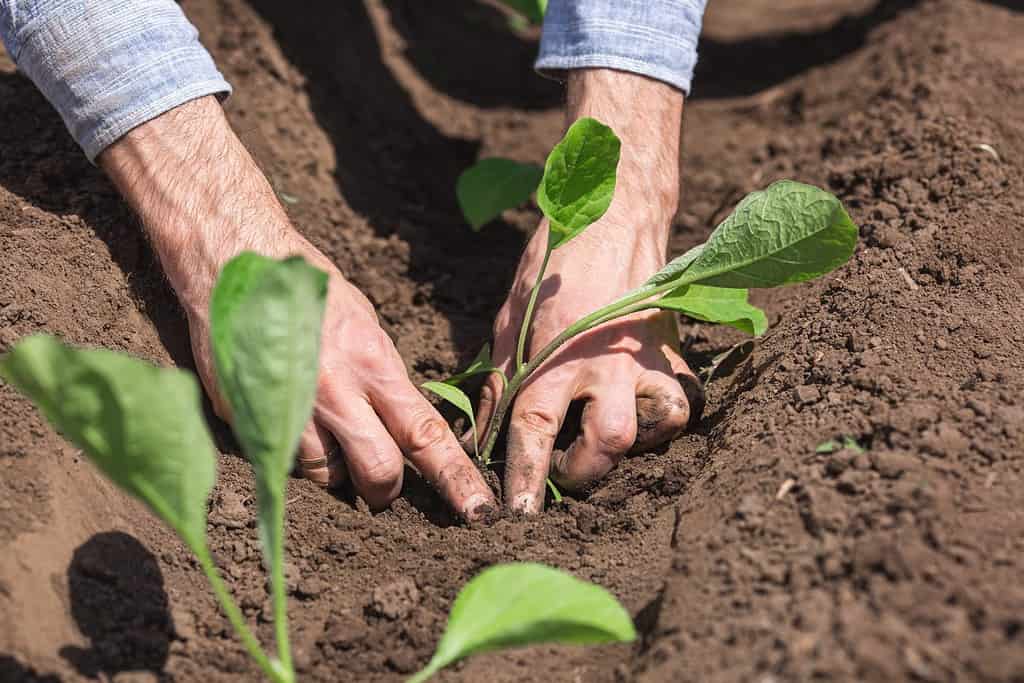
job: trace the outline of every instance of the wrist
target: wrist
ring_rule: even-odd
[[[577,69],[569,73],[567,116],[569,124],[582,117],[592,117],[611,127],[622,142],[616,197],[622,195],[635,206],[646,205],[663,221],[671,221],[677,209],[679,200],[680,143],[684,96],[681,91],[665,83],[636,74],[610,69]]]

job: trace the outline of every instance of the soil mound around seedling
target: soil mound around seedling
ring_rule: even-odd
[[[1024,14],[1003,3],[967,0],[716,2],[707,13],[703,60],[686,113],[683,200],[671,243],[675,253],[701,241],[743,195],[784,177],[820,185],[841,197],[861,231],[861,246],[850,264],[815,284],[754,294],[773,325],[747,360],[709,383],[706,416],[696,429],[661,451],[629,459],[588,496],[556,505],[538,519],[502,518],[478,527],[460,526],[410,470],[402,498],[380,515],[296,479],[288,488],[288,573],[296,664],[302,681],[398,681],[429,659],[457,590],[488,564],[513,560],[543,561],[605,586],[624,601],[642,634],[638,643],[585,650],[543,647],[468,660],[440,678],[455,681],[1021,680],[1024,676],[1024,485],[1022,250],[1024,195]],[[412,0],[354,3],[312,2],[299,14],[262,0],[186,0],[182,4],[236,90],[226,108],[300,229],[372,298],[417,380],[438,379],[467,361],[485,340],[537,211],[523,209],[474,236],[463,224],[454,200],[454,177],[479,156],[500,155],[538,163],[562,133],[558,86],[529,76],[537,35],[509,31],[504,16],[489,5],[463,2],[428,12]],[[247,681],[257,676],[183,545],[107,483],[6,386],[0,400],[0,680]],[[0,351],[36,330],[190,368],[187,328],[134,219],[99,172],[87,163],[43,98],[0,56]],[[210,545],[249,621],[270,641],[250,469],[221,425],[220,479],[211,501]],[[742,339],[737,332],[684,324],[695,368]],[[469,87],[499,76],[507,86]]]

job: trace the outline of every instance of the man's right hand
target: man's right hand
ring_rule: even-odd
[[[274,257],[300,255],[330,276],[322,336],[319,387],[313,418],[303,434],[299,461],[307,477],[322,484],[337,484],[348,476],[357,491],[373,509],[387,506],[401,490],[405,456],[459,513],[469,520],[481,517],[496,504],[493,495],[441,416],[409,380],[404,364],[388,335],[381,329],[371,303],[347,281],[331,262],[293,229],[270,186],[231,129],[216,99],[207,97],[184,104],[137,128],[100,154],[99,162],[141,217],[163,267],[187,315],[197,369],[220,417],[230,418],[217,394],[209,338],[209,297],[222,265],[246,249]]]

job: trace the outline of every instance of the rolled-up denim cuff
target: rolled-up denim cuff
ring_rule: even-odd
[[[232,90],[200,42],[196,31],[173,0],[10,0],[22,10],[8,45],[17,47],[13,56],[19,68],[27,74],[61,115],[69,131],[92,162],[108,146],[134,128],[179,105],[202,96],[214,94],[224,96]]]
[[[565,70],[581,68],[611,68],[641,74],[670,84],[689,94],[697,53],[697,45],[706,0],[622,0],[615,2],[604,0],[551,0],[548,6],[536,68],[543,76],[560,77]]]

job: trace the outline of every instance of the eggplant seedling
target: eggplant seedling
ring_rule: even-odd
[[[758,337],[768,328],[765,313],[748,302],[748,289],[774,287],[811,280],[834,270],[851,257],[860,233],[837,198],[822,189],[785,179],[746,196],[704,242],[674,259],[639,287],[569,326],[529,358],[526,351],[534,311],[550,256],[603,216],[613,198],[621,142],[611,129],[590,117],[575,122],[548,157],[536,194],[537,203],[547,220],[547,246],[541,267],[525,308],[510,376],[494,365],[486,346],[468,369],[445,381],[445,390],[439,394],[473,418],[470,400],[456,385],[470,375],[497,372],[505,388],[483,432],[482,446],[477,446],[478,457],[488,465],[507,413],[520,388],[541,365],[567,341],[602,324],[638,312],[652,310],[676,311],[698,320],[729,325]],[[480,443],[472,422],[474,443]],[[492,188],[491,198],[501,194]]]
[[[493,566],[483,571],[463,587],[452,606],[447,626],[434,655],[425,668],[409,679],[407,683],[422,683],[445,667],[472,654],[540,643],[554,643],[583,645],[632,641],[637,637],[634,625],[628,613],[609,592],[598,586],[578,579],[563,571],[533,563],[513,563]]]
[[[25,338],[0,360],[0,377],[34,401],[51,423],[86,453],[96,466],[117,485],[142,501],[179,535],[196,557],[224,611],[248,652],[272,682],[292,683],[295,679],[289,645],[283,560],[284,489],[302,430],[312,411],[318,367],[320,330],[326,295],[327,276],[298,258],[276,261],[245,252],[226,265],[214,289],[211,306],[212,339],[218,383],[232,413],[234,431],[255,471],[259,535],[270,580],[277,655],[268,655],[246,623],[217,570],[206,541],[207,501],[216,477],[216,451],[203,417],[200,388],[194,376],[187,371],[161,368],[124,354],[101,349],[76,349],[44,334]]]

